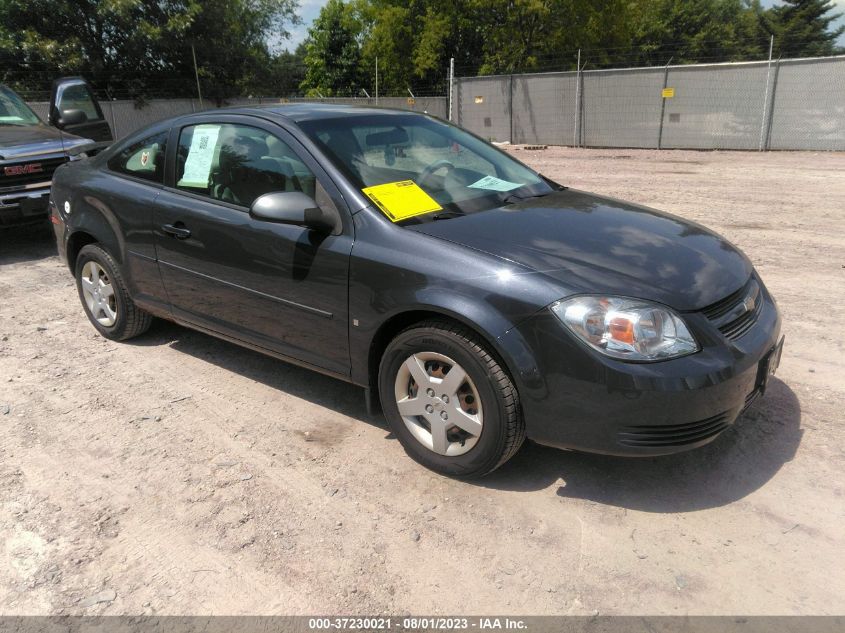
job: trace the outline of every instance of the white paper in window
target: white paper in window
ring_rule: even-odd
[[[505,192],[521,187],[522,185],[518,183],[514,183],[497,178],[493,176],[487,176],[467,186],[470,188],[481,189],[494,191]]]
[[[181,187],[202,188],[208,187],[211,168],[221,126],[213,124],[203,124],[195,127],[183,175],[177,186]]]

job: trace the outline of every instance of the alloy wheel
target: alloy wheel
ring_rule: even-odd
[[[90,312],[97,322],[106,327],[111,327],[115,324],[117,317],[117,310],[115,293],[107,272],[97,261],[89,260],[84,265],[81,272],[81,283],[83,296]]]
[[[468,373],[453,359],[435,352],[417,352],[406,359],[399,368],[395,382],[395,396],[397,407],[405,425],[417,441],[430,450],[440,455],[453,456],[463,455],[473,448],[481,435],[483,423],[482,404],[477,390]]]

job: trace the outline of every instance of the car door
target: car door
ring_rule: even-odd
[[[348,348],[348,266],[353,241],[351,220],[338,189],[309,153],[287,131],[263,119],[239,115],[204,115],[172,130],[168,166],[168,184],[156,202],[154,226],[158,263],[174,317],[336,373],[347,375],[350,367]],[[297,226],[258,220],[250,216],[249,205],[257,196],[275,191],[303,191],[325,208],[333,206],[344,224],[334,235]]]
[[[71,134],[99,142],[109,142],[113,140],[112,131],[95,96],[89,83],[80,77],[70,77],[55,80],[52,87],[48,119],[49,124]],[[80,112],[85,116],[79,117]]]

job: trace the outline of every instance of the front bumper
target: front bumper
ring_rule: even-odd
[[[519,385],[521,402],[528,437],[539,443],[562,448],[617,455],[662,455],[695,448],[711,441],[732,425],[743,410],[764,391],[769,372],[779,361],[781,320],[776,305],[764,287],[761,307],[755,325],[735,341],[728,340],[700,313],[685,314],[685,319],[703,348],[697,353],[672,360],[653,363],[628,363],[605,357],[575,340],[550,310],[544,310],[506,333],[498,340]]]
[[[47,217],[50,188],[50,183],[48,182],[40,186],[8,192],[0,192],[0,227],[15,226],[39,221]]]

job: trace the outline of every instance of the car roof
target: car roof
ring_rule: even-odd
[[[161,120],[134,131],[111,145],[108,149],[98,154],[101,160],[106,159],[141,138],[153,133],[159,133],[176,125],[184,125],[197,117],[218,114],[239,114],[283,119],[296,123],[312,120],[340,118],[346,116],[384,115],[395,116],[414,114],[427,117],[426,113],[370,106],[360,106],[348,104],[331,104],[310,102],[308,103],[286,103],[251,105],[242,105],[182,114],[171,118]]]
[[[251,106],[243,106],[222,109],[221,112],[233,113],[255,114],[259,112],[266,115],[268,113],[297,122],[322,119],[330,119],[349,116],[384,115],[401,115],[414,114],[414,111],[385,108],[373,106],[361,106],[349,104],[302,103],[283,103]]]

